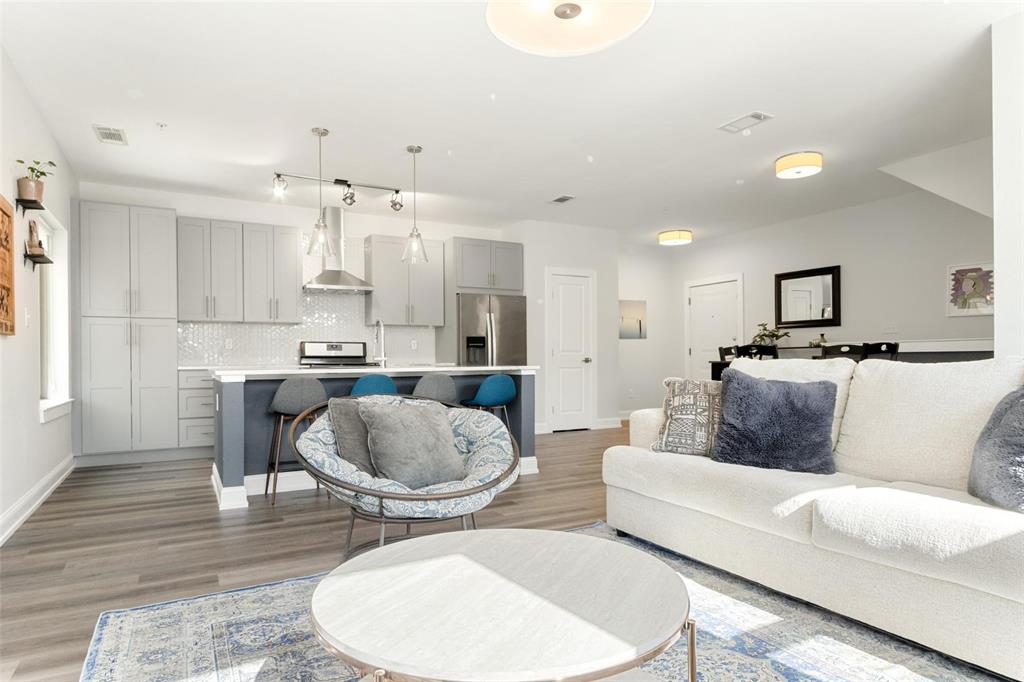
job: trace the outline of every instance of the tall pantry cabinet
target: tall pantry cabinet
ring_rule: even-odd
[[[177,308],[176,217],[174,210],[91,202],[80,203],[81,338],[80,357],[83,430],[82,451],[87,454],[170,448],[178,446]]]

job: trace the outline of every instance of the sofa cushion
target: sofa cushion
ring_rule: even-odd
[[[814,500],[812,543],[822,548],[918,574],[959,584],[1024,603],[1024,515],[990,506],[964,492],[912,483],[899,482],[844,491]]]
[[[994,360],[929,364],[873,360],[862,361],[856,368],[836,450],[837,471],[889,481],[908,481],[966,491],[974,446],[995,407],[1004,396],[1024,383],[1024,357]]]
[[[730,363],[730,369],[735,369],[759,378],[797,382],[811,382],[825,380],[835,383],[837,388],[831,436],[834,448],[839,436],[841,423],[846,407],[851,381],[857,364],[848,358],[837,358],[821,360],[802,359],[758,360],[747,358],[738,358]]]
[[[811,528],[811,504],[816,498],[858,486],[878,485],[877,481],[842,474],[824,475],[766,469],[714,462],[704,457],[689,457],[628,446],[615,446],[605,452],[603,463],[604,482],[608,485],[630,490],[655,499],[717,516],[742,525],[809,544]]]
[[[710,456],[721,419],[721,381],[687,379],[670,377],[665,379],[663,383],[666,389],[664,404],[665,420],[659,431],[658,437],[651,445],[651,450],[672,452],[687,455]]]
[[[830,474],[835,472],[830,434],[835,404],[836,385],[831,381],[795,382],[760,379],[731,368],[723,372],[721,422],[713,448],[712,459],[720,462],[773,469]]]

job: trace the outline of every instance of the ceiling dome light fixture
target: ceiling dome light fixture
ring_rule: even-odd
[[[417,222],[417,203],[416,156],[423,151],[420,145],[408,145],[405,150],[412,156],[413,164],[413,225],[402,254],[402,262],[414,265],[420,263],[428,263],[428,258],[424,246],[421,234],[418,229]]]
[[[785,155],[778,158],[775,162],[775,174],[778,179],[800,179],[821,173],[823,165],[823,156],[820,152],[810,151],[805,151]]]
[[[692,231],[683,229],[673,229],[659,232],[658,237],[659,244],[663,246],[673,246],[690,244],[693,240]]]
[[[276,198],[283,198],[288,187],[288,183],[286,179],[279,174],[274,176],[273,187],[273,193]]]
[[[543,0],[489,0],[486,11],[487,24],[496,37],[511,47],[535,55],[556,57],[585,55],[608,47],[630,36],[647,22],[653,10],[654,0],[615,1],[611,0],[578,0],[574,3]]]

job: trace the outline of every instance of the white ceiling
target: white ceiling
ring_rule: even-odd
[[[516,52],[488,32],[482,3],[5,3],[3,44],[81,180],[182,190],[270,201],[273,170],[315,174],[314,125],[327,127],[325,175],[407,188],[412,174],[406,144],[420,143],[420,217],[492,227],[525,218],[610,227],[645,241],[664,226],[692,227],[698,239],[902,193],[911,186],[877,170],[882,165],[991,134],[989,24],[1019,8],[1019,3],[659,3],[647,25],[621,44],[585,57],[547,58]],[[773,178],[772,161],[783,153],[806,149],[825,152],[825,172],[810,179],[786,182]],[[719,132],[716,126],[756,109],[776,116],[746,137]],[[90,128],[92,123],[127,129],[129,147],[99,144]],[[384,195],[363,192],[354,211],[391,213]],[[312,188],[290,192],[287,201],[315,205]],[[563,192],[578,200],[562,206],[548,202]]]

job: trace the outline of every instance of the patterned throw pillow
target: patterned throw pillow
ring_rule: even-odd
[[[672,378],[663,380],[667,390],[664,406],[666,419],[659,432],[658,440],[652,444],[652,450],[703,456],[710,456],[721,419],[721,381]]]

